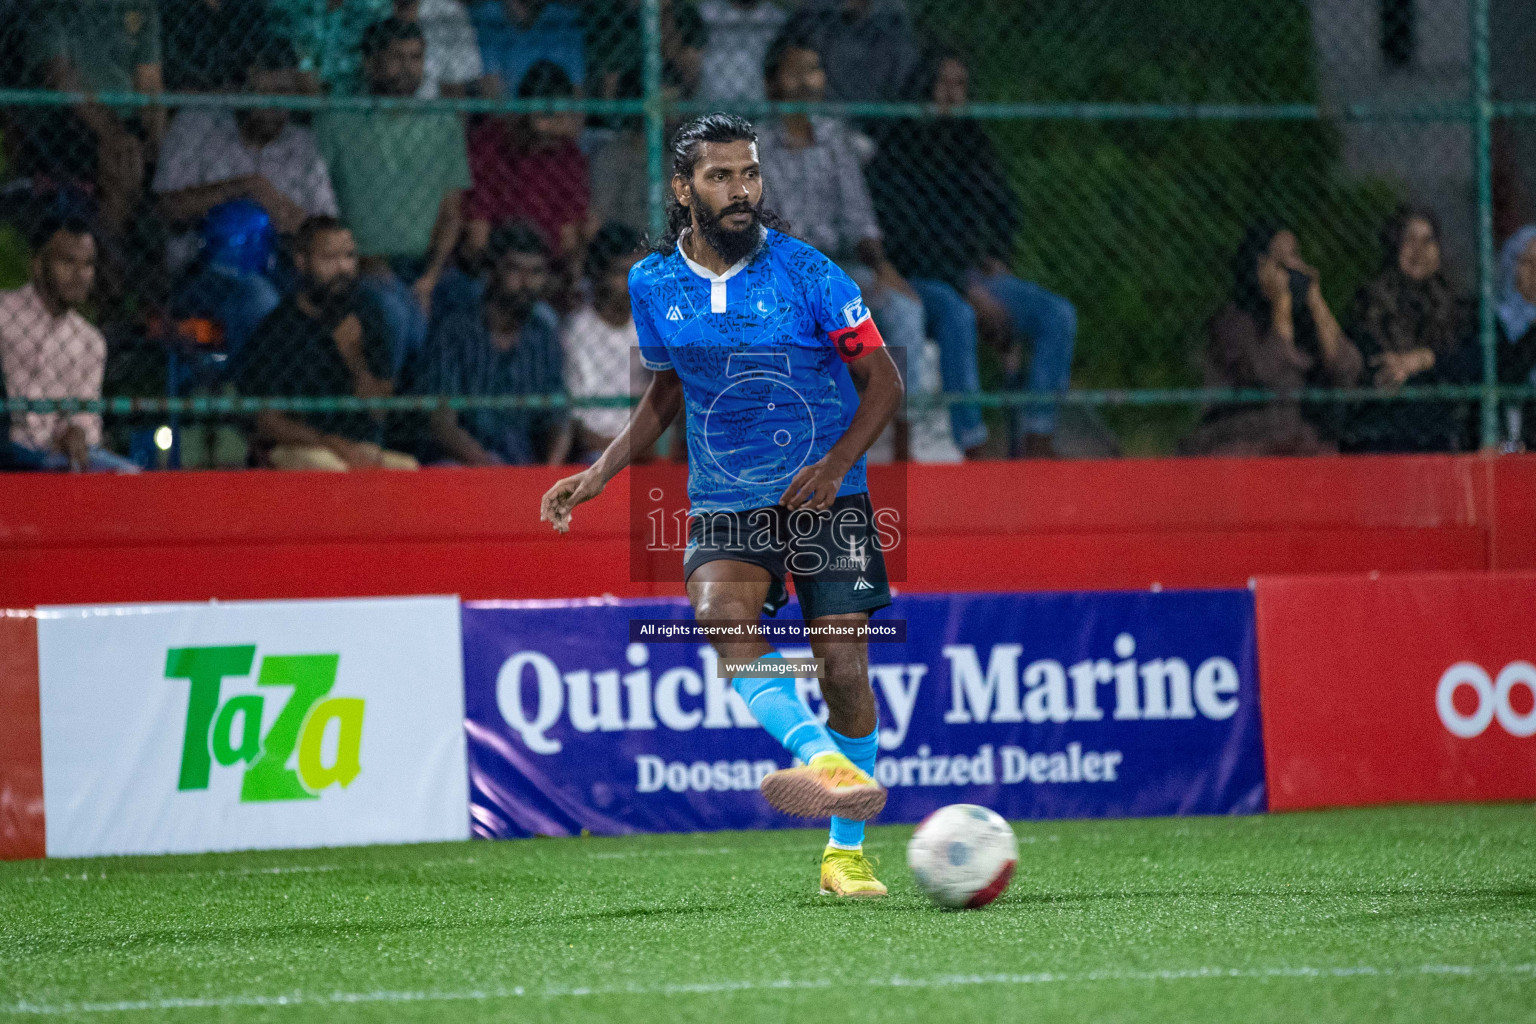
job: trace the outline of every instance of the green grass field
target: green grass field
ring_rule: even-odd
[[[908,827],[875,828],[867,847],[881,857],[892,897],[876,903],[845,904],[815,895],[815,864],[824,832],[731,833],[0,864],[0,1021],[44,1019],[107,1021],[703,1021],[1276,1021],[1536,1021],[1536,812],[1528,806],[1415,808],[1231,818],[1019,823],[1021,870],[1005,898],[981,912],[937,912],[916,891],[903,863]]]

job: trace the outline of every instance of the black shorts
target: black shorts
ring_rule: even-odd
[[[839,496],[828,510],[817,513],[805,510],[790,511],[779,505],[739,512],[703,513],[692,518],[684,564],[685,580],[704,563],[723,559],[750,563],[766,568],[773,578],[763,612],[774,617],[789,599],[785,579],[791,573],[805,620],[828,615],[877,610],[892,604],[887,573],[868,493]]]

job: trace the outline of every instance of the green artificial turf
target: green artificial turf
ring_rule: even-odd
[[[1536,811],[1527,806],[1457,806],[1228,818],[1018,823],[1021,869],[1005,898],[981,912],[938,912],[917,893],[903,862],[909,827],[874,828],[869,843],[893,892],[884,902],[844,903],[815,895],[820,832],[728,833],[0,864],[0,1021],[576,1021],[1177,1021],[1181,1022],[1536,1021]]]

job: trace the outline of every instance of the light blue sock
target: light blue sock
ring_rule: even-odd
[[[785,747],[807,765],[815,755],[839,751],[839,745],[826,728],[812,713],[797,691],[794,677],[736,677],[732,685],[745,701],[760,724]],[[777,652],[770,652],[762,658],[781,657]]]
[[[873,777],[878,747],[878,721],[876,729],[866,736],[859,738],[850,738],[829,728],[828,732],[844,755],[865,773]],[[861,847],[865,831],[865,822],[833,817],[831,821],[830,840],[834,846],[849,848]]]

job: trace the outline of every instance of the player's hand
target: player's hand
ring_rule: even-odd
[[[790,510],[804,508],[818,512],[829,508],[835,499],[847,470],[830,463],[827,459],[823,459],[800,470],[779,500],[779,504]]]
[[[575,506],[598,496],[603,491],[605,483],[595,474],[588,470],[561,479],[542,496],[540,519],[551,523],[558,532],[569,532],[571,512]]]

